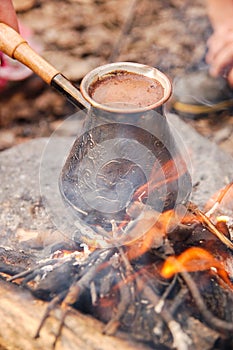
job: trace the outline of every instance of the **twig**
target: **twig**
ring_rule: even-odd
[[[120,322],[119,322],[122,317],[126,312],[130,304],[134,298],[132,290],[132,281],[134,281],[136,274],[133,269],[132,265],[130,263],[122,247],[119,247],[118,250],[123,263],[125,268],[125,275],[123,271],[121,271],[121,279],[117,285],[118,290],[119,288],[120,296],[120,301],[117,307],[117,309],[116,313],[113,318],[109,321],[104,330],[104,333],[110,335],[114,334],[119,326]],[[118,267],[121,268],[121,266]]]
[[[216,317],[208,310],[194,281],[191,276],[188,272],[181,272],[180,274],[184,280],[188,287],[194,299],[197,306],[203,317],[208,325],[215,329],[219,331],[228,331],[232,332],[233,330],[233,323],[229,322],[227,322]]]
[[[177,321],[175,321],[168,309],[164,306],[162,310],[158,313],[156,314],[160,315],[167,325],[172,335],[173,339],[173,343],[174,347],[178,350],[188,350],[190,345],[193,344],[191,340],[188,336],[182,329],[180,325]],[[155,306],[157,305],[159,301],[159,297],[158,297],[150,286],[148,281],[144,281],[143,278],[139,277],[136,280],[138,288],[142,290],[142,292],[147,299]]]
[[[177,279],[177,275],[176,274],[170,283],[161,297],[158,303],[155,307],[155,311],[156,313],[160,313],[165,303],[165,301],[168,296],[172,290],[175,284]]]
[[[224,188],[220,191],[218,197],[215,202],[213,206],[204,214],[208,217],[209,217],[216,211],[221,203],[221,202],[228,191],[232,187],[233,183],[232,182],[230,183]]]
[[[107,267],[109,264],[109,259],[115,252],[113,249],[111,250],[105,250],[101,251],[97,250],[92,253],[92,258],[82,271],[79,276],[80,278],[74,283],[73,283],[69,289],[64,291],[59,295],[54,298],[49,304],[37,330],[35,337],[38,338],[41,330],[45,322],[50,315],[51,311],[62,301],[61,307],[62,311],[62,315],[60,321],[58,330],[53,344],[53,348],[55,348],[57,342],[61,335],[65,320],[70,306],[74,304],[79,298],[82,293],[88,288],[91,282],[95,278],[97,273],[100,272],[101,268],[104,268],[102,264],[106,261],[108,262]]]
[[[186,296],[189,292],[187,286],[183,285],[182,285],[180,290],[179,291],[175,296],[173,300],[170,308],[169,309],[169,310],[173,316],[177,310],[182,303],[183,303]],[[181,279],[180,277],[179,279]]]
[[[188,206],[188,210],[194,214],[208,229],[211,233],[212,233],[223,243],[229,248],[233,250],[233,244],[223,233],[219,231],[208,217],[200,210],[197,207],[194,203],[189,203]]]
[[[34,338],[36,339],[40,337],[40,332],[45,322],[50,315],[51,311],[54,310],[57,305],[59,305],[64,298],[67,293],[67,291],[64,291],[52,299],[49,303],[43,316],[35,334]]]
[[[48,270],[48,266],[52,265],[51,266],[56,264],[59,260],[60,259],[48,259],[50,260],[46,260],[42,263],[38,264],[39,265],[35,267],[27,270],[25,270],[9,278],[8,277],[8,282],[12,282],[18,279],[24,279],[22,284],[26,284],[28,282],[32,280],[37,276],[42,274],[46,272],[42,270],[44,269],[42,268],[47,268]],[[27,280],[26,278],[27,276]]]
[[[117,304],[117,309],[115,314],[107,324],[104,329],[104,334],[111,335],[113,335],[116,331],[120,324],[120,321],[122,317],[126,312],[130,304],[131,300],[131,296],[130,289],[126,281],[122,283],[118,283],[120,296],[120,301],[118,305]],[[123,280],[119,281],[120,282]]]

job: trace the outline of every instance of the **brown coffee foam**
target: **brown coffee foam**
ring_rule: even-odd
[[[164,94],[164,89],[158,80],[140,74],[122,71],[116,71],[116,72],[106,75],[93,82],[89,88],[89,94],[93,100],[101,104],[111,105],[118,104],[122,106],[145,107],[152,105],[159,101],[163,98]]]

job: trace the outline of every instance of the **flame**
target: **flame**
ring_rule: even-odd
[[[135,191],[134,196],[134,200],[140,200],[140,201],[144,198],[148,196],[148,188],[152,191],[164,185],[172,182],[177,180],[179,176],[182,176],[187,170],[186,166],[181,158],[177,156],[176,162],[174,158],[174,157],[158,168],[158,164],[156,162],[154,165],[151,172],[149,181],[141,186]],[[179,164],[179,173],[177,170],[176,164]],[[180,172],[181,167],[181,163],[183,165],[182,168],[182,172]]]
[[[206,250],[202,248],[196,247],[191,247],[186,250],[177,257],[173,256],[168,257],[163,266],[161,272],[162,277],[166,278],[170,278],[178,273],[186,272],[184,271],[191,272],[202,271],[211,269],[212,271],[216,270],[218,275],[224,280],[224,282],[232,288],[232,284],[226,271],[222,263],[214,257]]]
[[[217,223],[218,222],[221,222],[228,223],[230,220],[229,216],[223,215],[219,216],[216,218]]]
[[[52,258],[55,259],[64,259],[68,257],[75,256],[75,258],[79,259],[83,259],[85,258],[92,252],[86,244],[81,244],[80,247],[83,250],[71,250],[63,249],[55,251],[52,255]]]
[[[163,242],[166,235],[170,228],[173,224],[174,219],[176,223],[175,210],[169,210],[160,214],[158,218],[154,224],[143,236],[143,237],[128,245],[127,256],[130,261],[137,258],[141,256],[148,251],[155,245],[159,245],[159,242]],[[137,226],[143,225],[143,221],[139,221],[138,225],[136,226],[136,230],[141,228]]]
[[[64,258],[71,255],[74,251],[65,250],[65,249],[63,250],[58,250],[54,252],[52,257],[55,259],[56,258]]]
[[[154,226],[144,235],[143,239],[138,240],[135,244],[133,244],[128,247],[127,254],[128,258],[130,261],[135,259],[141,256],[150,249],[153,244],[153,242],[156,238],[156,236],[162,236],[155,226]]]

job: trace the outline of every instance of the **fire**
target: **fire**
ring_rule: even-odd
[[[80,244],[80,251],[78,250],[71,250],[63,249],[55,251],[52,255],[52,258],[55,259],[64,259],[75,256],[78,259],[84,259],[90,255],[90,253],[94,250],[90,250],[88,246],[84,243]]]
[[[58,251],[54,252],[53,256],[54,260],[56,258],[64,258],[70,256],[74,251],[65,250],[65,249],[63,250],[56,250]]]
[[[144,238],[137,241],[133,244],[128,247],[127,254],[128,258],[130,261],[135,259],[141,256],[150,249],[153,244],[154,240],[156,240],[156,237],[160,239],[161,238],[163,238],[163,232],[158,230],[157,230],[156,226],[154,226],[142,237]]]
[[[163,243],[167,233],[170,229],[177,221],[175,214],[176,214],[174,210],[169,210],[160,214],[157,219],[153,226],[144,234],[142,238],[137,240],[128,246],[127,255],[130,261],[139,257],[151,249],[152,246],[159,246]],[[140,220],[136,226],[136,230],[140,229],[140,225],[144,226],[143,220]]]
[[[193,222],[193,219],[197,222],[201,223],[203,226],[207,228],[209,232],[210,232],[214,235],[225,245],[232,250],[233,250],[233,243],[228,237],[224,235],[224,232],[220,231],[216,224],[205,214],[200,210],[198,208],[194,203],[189,202],[187,205],[188,212],[188,216],[184,219],[187,221],[182,220],[182,223],[186,222],[188,224],[187,219],[189,216],[191,220],[190,223]]]
[[[178,273],[186,272],[192,272],[209,270],[211,269],[212,271],[216,270],[218,275],[224,280],[224,282],[232,288],[232,284],[224,267],[222,263],[206,250],[202,248],[196,247],[192,247],[187,249],[177,257],[173,256],[168,257],[163,266],[161,271],[161,275],[165,278],[170,278]]]
[[[169,160],[158,169],[158,165],[156,162],[152,170],[150,176],[150,178],[148,182],[137,189],[134,194],[134,199],[137,200],[141,200],[147,196],[148,196],[148,188],[152,191],[160,187],[177,180],[179,176],[182,176],[187,170],[186,166],[185,166],[183,161],[181,158],[174,160],[174,158]],[[180,164],[179,171],[181,167],[181,163],[183,165],[182,169],[182,173],[177,172],[176,164]]]
[[[218,191],[214,196],[212,196],[206,205],[206,216],[210,217],[214,223],[217,229],[232,240],[233,236],[233,183],[231,183],[226,186]]]
[[[229,217],[225,215],[220,215],[222,216],[218,216],[216,220],[218,221],[216,222],[222,222],[226,223],[229,222],[230,218]]]

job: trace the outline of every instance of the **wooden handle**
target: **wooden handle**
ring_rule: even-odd
[[[54,76],[60,73],[59,72],[31,48],[23,37],[22,37],[13,29],[4,23],[0,23],[0,50],[8,56],[17,60],[32,70],[36,74],[42,78],[46,83],[50,84]]]

